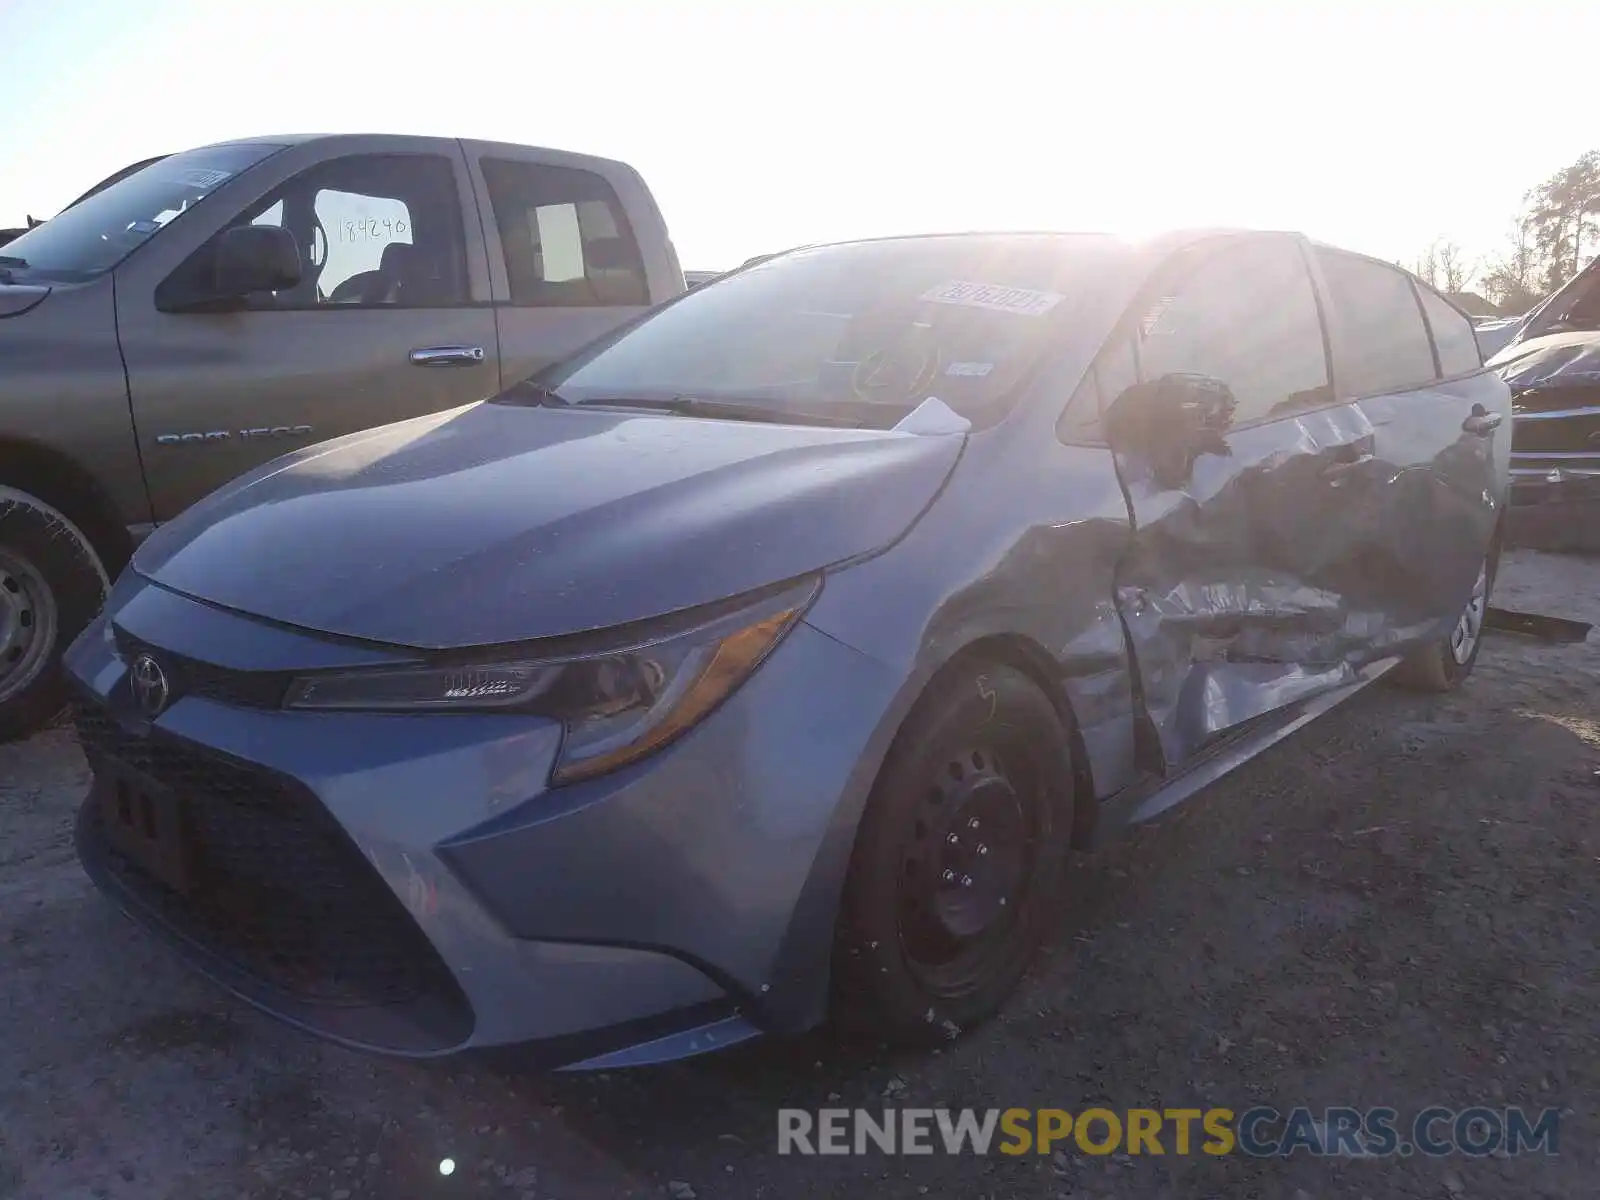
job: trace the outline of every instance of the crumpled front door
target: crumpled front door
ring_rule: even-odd
[[[1116,456],[1134,525],[1130,548],[1117,573],[1116,600],[1128,634],[1147,713],[1158,736],[1164,769],[1173,771],[1223,733],[1306,696],[1353,681],[1371,642],[1370,622],[1349,604],[1350,587],[1379,519],[1379,482],[1369,474],[1373,433],[1361,410],[1352,403],[1227,434],[1218,453],[1202,454],[1179,487],[1160,482],[1137,456]]]

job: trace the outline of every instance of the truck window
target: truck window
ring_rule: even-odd
[[[186,215],[225,183],[283,148],[275,143],[242,143],[201,148],[157,160],[80,199],[57,216],[22,234],[7,246],[7,256],[21,261],[6,272],[19,282],[64,283],[84,282],[110,270],[167,224]]]
[[[511,302],[520,306],[575,307],[647,305],[649,297],[639,247],[620,204],[606,180],[590,171],[488,157],[480,160],[505,258]]]
[[[275,310],[387,306],[435,308],[462,305],[469,300],[462,206],[452,161],[439,155],[353,155],[321,163],[295,176],[249,209],[235,224],[275,225],[292,231],[301,248],[305,274],[298,288],[268,296],[251,297],[250,308]],[[202,247],[175,275],[202,267],[209,247]]]

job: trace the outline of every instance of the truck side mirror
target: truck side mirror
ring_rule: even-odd
[[[292,288],[302,280],[302,263],[298,242],[291,231],[277,226],[242,225],[223,230],[157,289],[156,304],[162,312],[216,312],[237,310],[250,295]]]
[[[1212,377],[1195,374],[1170,374],[1129,387],[1112,401],[1103,419],[1108,446],[1120,457],[1145,461],[1158,484],[1165,488],[1181,488],[1189,481],[1195,459],[1207,453],[1225,456],[1230,452],[1225,437],[1232,424],[1237,402],[1227,383]]]
[[[212,260],[212,288],[217,299],[243,298],[255,293],[281,290],[295,287],[302,278],[302,263],[297,240],[289,230],[271,225],[242,225],[225,230],[215,239]]]

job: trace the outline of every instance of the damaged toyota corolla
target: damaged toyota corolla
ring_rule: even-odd
[[[151,536],[67,658],[94,783],[78,818],[79,856],[101,890],[216,980],[269,1013],[347,1045],[412,1057],[526,1042],[551,1065],[597,1067],[661,1061],[839,1017],[894,1041],[950,1038],[1000,1007],[1062,906],[1070,851],[1160,811],[1385,672],[1443,691],[1471,670],[1492,582],[1508,474],[1509,390],[1481,364],[1466,316],[1393,266],[1280,234],[1203,233],[1134,243],[1099,235],[950,235],[807,247],[751,265],[680,298],[493,400],[303,449],[227,486]]]

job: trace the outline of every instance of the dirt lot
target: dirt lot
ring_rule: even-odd
[[[68,732],[56,730],[0,754],[0,1198],[493,1197],[551,1200],[630,1196],[768,1197],[837,1196],[1083,1197],[1578,1197],[1598,1194],[1600,1077],[1600,634],[1577,648],[1493,637],[1468,688],[1443,702],[1374,688],[1076,872],[1075,909],[1006,1017],[936,1055],[896,1059],[814,1038],[633,1075],[540,1077],[502,1061],[423,1067],[370,1059],[321,1046],[215,994],[95,896],[74,862],[67,829],[87,773]],[[774,1151],[777,1107],[878,1106],[895,1105],[1112,1107],[1392,1105],[1406,1115],[1430,1104],[1565,1107],[1558,1157],[1353,1160],[1211,1158],[780,1158]],[[1600,621],[1600,561],[1523,552],[1509,557],[1496,599],[1504,605]],[[460,1165],[448,1179],[436,1167],[446,1155]]]

